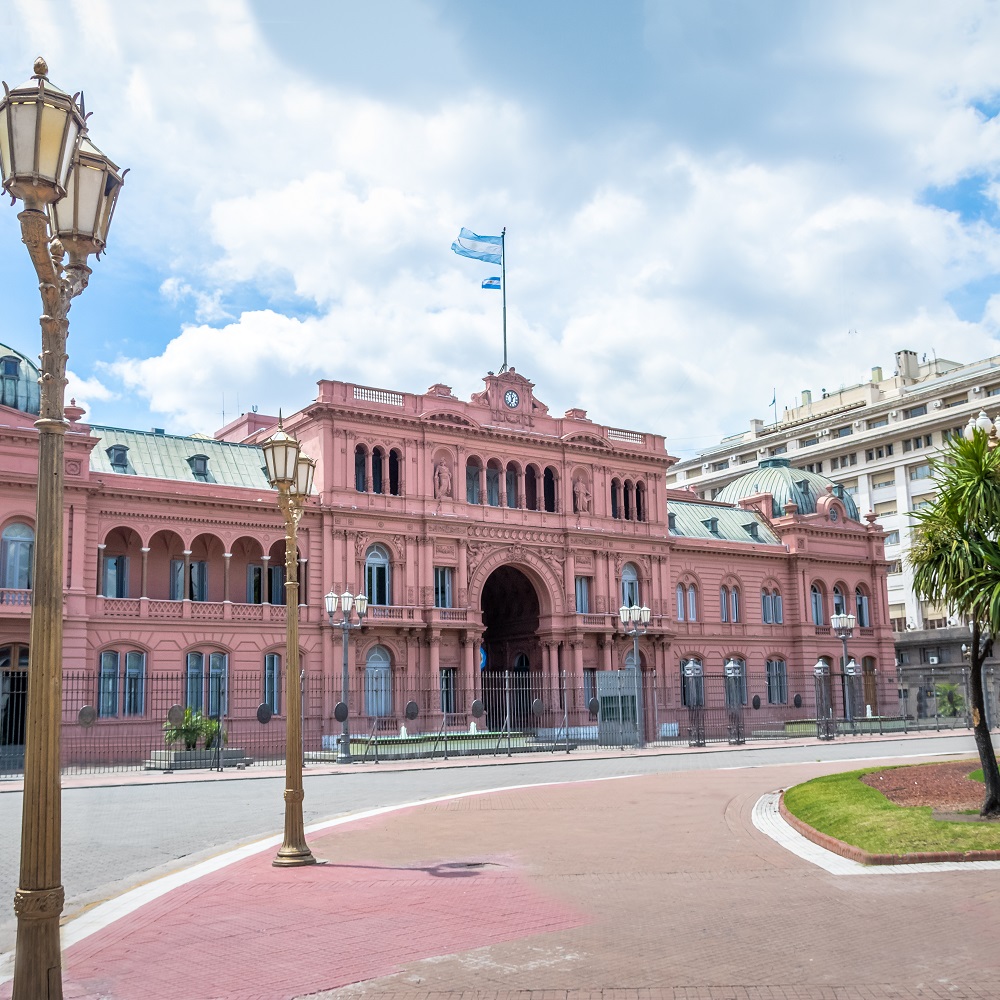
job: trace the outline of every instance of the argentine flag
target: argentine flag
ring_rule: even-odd
[[[452,243],[451,248],[457,254],[490,263],[497,264],[502,263],[502,236],[480,236],[463,227],[460,231],[458,239]]]
[[[501,280],[499,276],[495,276],[483,280],[482,285],[482,289],[490,289],[501,290]]]

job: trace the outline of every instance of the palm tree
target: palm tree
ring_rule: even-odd
[[[914,513],[916,528],[914,545],[908,557],[914,572],[914,587],[919,597],[948,607],[971,621],[971,631],[969,692],[972,712],[973,732],[985,779],[985,800],[980,814],[984,816],[1000,816],[1000,774],[986,716],[982,675],[984,659],[992,652],[992,636],[1000,634],[1000,446],[1000,438],[984,412],[976,422],[971,421],[964,437],[953,437],[942,453],[932,462],[938,489],[936,498],[930,505]]]

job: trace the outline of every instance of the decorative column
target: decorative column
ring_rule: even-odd
[[[108,596],[105,594],[106,572],[105,564],[106,554],[106,544],[102,543],[97,545],[98,553],[98,571],[97,590],[99,595],[103,597]]]
[[[183,552],[184,560],[182,600],[189,600],[191,591],[191,560],[192,550],[185,549]]]
[[[307,601],[305,592],[306,574],[308,558],[300,556],[298,560],[299,599],[298,604],[302,606],[306,605]]]
[[[140,599],[144,600],[148,600],[148,559],[150,547],[143,547],[140,549],[141,555],[141,590]]]
[[[262,570],[261,593],[262,604],[271,604],[269,566],[270,555],[263,555],[261,559],[262,563]]]
[[[457,569],[458,599],[457,603],[459,607],[467,607],[469,599],[468,592],[468,555],[467,540],[463,538],[458,540],[458,564]]]
[[[223,553],[224,565],[224,592],[223,597],[224,603],[231,603],[230,582],[230,572],[232,553],[230,552]]]

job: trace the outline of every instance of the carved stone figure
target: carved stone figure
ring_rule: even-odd
[[[452,478],[450,470],[445,461],[440,461],[435,465],[434,476],[434,496],[439,499],[452,497]]]
[[[581,477],[574,481],[573,488],[573,493],[574,511],[577,513],[589,513],[591,509],[591,495],[586,483]]]

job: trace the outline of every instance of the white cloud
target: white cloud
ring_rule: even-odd
[[[24,6],[24,39],[51,32],[55,82],[87,77],[95,140],[132,169],[115,223],[116,252],[137,255],[158,273],[161,296],[195,320],[163,348],[108,362],[103,371],[182,430],[210,430],[220,423],[221,395],[266,409],[298,407],[313,396],[315,379],[329,377],[418,391],[442,379],[467,396],[500,360],[499,297],[478,287],[490,270],[447,251],[460,224],[488,233],[507,225],[510,357],[556,412],[579,403],[604,422],[659,431],[684,449],[711,443],[766,412],[774,387],[785,404],[802,388],[856,382],[903,347],[969,360],[997,350],[996,296],[980,320],[958,317],[949,303],[957,292],[1000,274],[1000,240],[989,221],[968,220],[924,203],[924,188],[1000,171],[1000,124],[970,105],[1000,93],[1000,21],[993,5],[968,2],[913,17],[907,4],[826,6],[786,18],[775,4],[745,29],[719,21],[721,7],[651,8],[646,45],[662,57],[661,83],[686,82],[659,118],[628,116],[567,137],[551,128],[555,110],[474,88],[420,111],[402,98],[361,96],[278,61],[242,3],[227,0],[206,6],[116,6],[90,44],[101,60],[94,64],[65,41],[47,7]],[[32,48],[0,42],[5,62]],[[292,289],[296,316],[282,314]],[[90,4],[73,7],[82,23]]]

